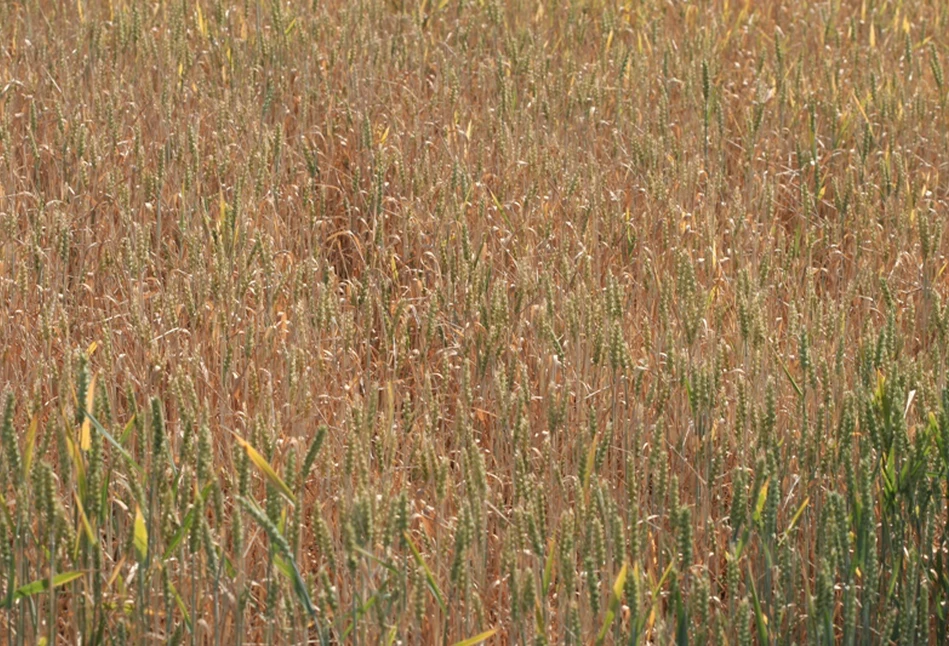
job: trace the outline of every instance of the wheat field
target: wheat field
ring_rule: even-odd
[[[938,0],[636,0],[148,0],[24,0],[0,3],[0,638],[3,644],[750,644],[936,644],[949,642],[949,284],[946,229],[949,216],[949,4]]]

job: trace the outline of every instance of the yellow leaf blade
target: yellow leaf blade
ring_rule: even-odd
[[[91,446],[91,422],[88,416],[85,416],[81,426],[80,443],[80,448],[84,451],[90,450]],[[84,410],[91,413],[93,408],[96,382],[96,375],[93,375],[88,385],[87,391],[84,395]]]
[[[235,438],[257,468],[290,502],[295,504],[295,499],[292,492],[285,482],[280,477],[264,457],[248,442],[232,431]]]
[[[627,578],[628,564],[624,562],[621,569],[616,578],[613,587],[613,600],[617,603],[622,600],[626,578]]]
[[[148,553],[148,534],[144,519],[140,507],[136,505],[134,524],[134,529],[133,540],[135,549],[140,561],[143,562],[146,560]]]
[[[454,646],[474,646],[483,642],[493,636],[497,631],[497,627],[483,632],[475,636],[455,643]]]

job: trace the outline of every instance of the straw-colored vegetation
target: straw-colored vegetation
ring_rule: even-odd
[[[949,640],[949,437],[947,220],[949,199],[949,3],[934,0],[793,2],[558,0],[28,1],[0,3],[0,388],[4,390],[0,470],[0,641],[7,644],[473,643],[922,644]]]

